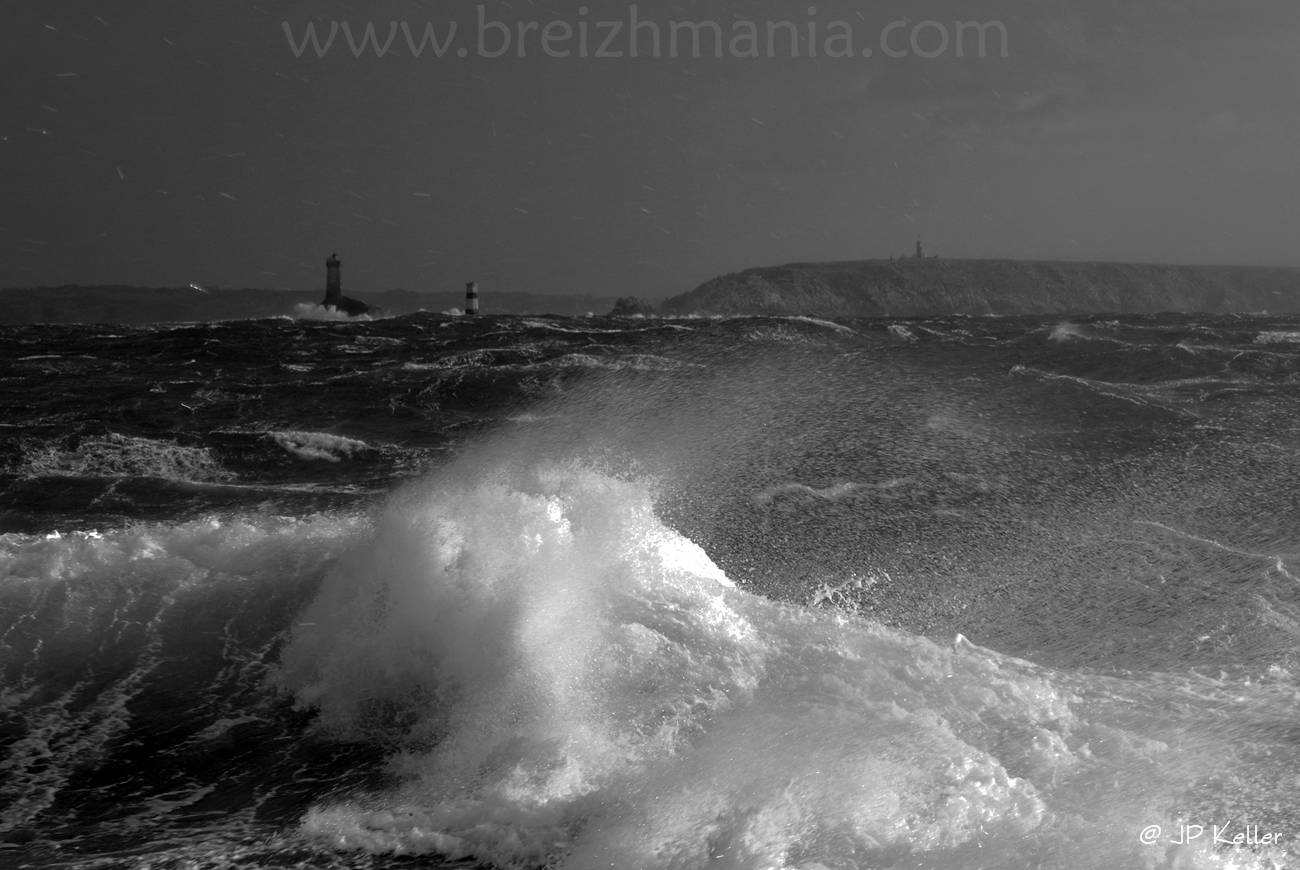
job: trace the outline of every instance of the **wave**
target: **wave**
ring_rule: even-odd
[[[819,346],[824,342],[817,337],[799,330],[787,324],[766,324],[749,328],[743,334],[745,339],[751,342],[800,344],[804,345]]]
[[[1151,346],[1120,339],[1109,335],[1098,334],[1091,329],[1071,322],[1063,322],[1053,326],[1048,335],[1048,340],[1057,343],[1065,343],[1079,341],[1103,342],[1129,348],[1143,348]],[[1089,324],[1094,328],[1107,329],[1115,329],[1119,324],[1115,321]]]
[[[631,370],[647,372],[665,371],[704,366],[674,359],[663,355],[638,353],[603,356],[587,353],[566,353],[546,359],[529,362],[519,361],[538,356],[543,350],[526,348],[507,357],[500,351],[488,349],[456,354],[428,363],[408,361],[402,364],[401,370],[415,372],[428,371],[433,372],[489,369],[497,373],[517,372],[522,373],[567,369],[617,371]],[[589,345],[588,350],[609,347]]]
[[[405,492],[377,519],[372,538],[343,557],[293,631],[272,682],[316,714],[321,734],[388,747],[394,785],[316,804],[302,819],[301,835],[324,849],[482,861],[498,867],[669,867],[810,868],[840,866],[1135,866],[1156,856],[1136,838],[1142,825],[1177,826],[1173,807],[1187,788],[1231,769],[1240,747],[1264,751],[1238,728],[1219,728],[1224,704],[1246,719],[1286,722],[1287,692],[1162,677],[1109,678],[1058,673],[965,642],[938,643],[835,611],[776,603],[738,589],[699,547],[658,520],[648,487],[573,464],[473,468],[470,462]],[[1203,844],[1164,850],[1188,867],[1269,866],[1250,852],[1218,854]],[[827,587],[817,605],[870,593],[875,577]],[[1296,755],[1275,733],[1267,750]]]
[[[573,327],[564,326],[557,322],[540,319],[525,319],[520,322],[520,326],[536,329],[573,334],[630,334],[653,333],[667,331],[691,331],[692,327],[680,323],[660,322],[661,318],[657,315],[648,316],[641,314],[629,315],[626,319],[655,322],[651,326],[628,328],[595,327],[589,324]]]
[[[142,524],[112,531],[44,535],[0,534],[0,610],[13,616],[0,634],[0,721],[6,726],[0,744],[0,833],[41,828],[43,814],[58,802],[77,806],[77,788],[96,792],[95,771],[132,746],[152,744],[149,763],[171,768],[156,781],[168,793],[210,788],[211,783],[192,784],[193,745],[235,727],[232,720],[257,718],[258,697],[274,698],[258,688],[276,641],[275,619],[289,619],[325,566],[354,540],[364,521],[350,516],[320,516],[303,519],[251,516],[170,524]],[[149,806],[154,796],[125,792],[118,784],[122,812]],[[160,733],[179,745],[165,752],[159,750]]]
[[[533,360],[545,353],[548,347],[544,345],[533,343],[523,343],[512,346],[486,347],[450,353],[429,362],[406,361],[401,367],[405,371],[429,371],[486,368],[500,368],[507,369],[513,366],[526,366]]]
[[[777,318],[778,319],[799,323],[805,323],[839,333],[852,335],[857,334],[855,330],[845,325],[825,319],[802,315],[791,315]]]
[[[548,363],[553,366],[586,369],[600,369],[610,371],[630,370],[644,372],[658,372],[671,371],[683,368],[704,368],[703,364],[685,362],[658,354],[638,353],[606,358],[583,353],[572,353],[563,355]]]
[[[336,463],[362,454],[373,453],[376,449],[364,441],[327,433],[303,431],[273,431],[266,434],[274,443],[287,452],[301,459],[310,460],[322,460]]]
[[[1276,330],[1261,332],[1255,339],[1255,343],[1260,344],[1300,344],[1300,331],[1284,331]]]
[[[1061,342],[1093,338],[1083,328],[1076,324],[1066,322],[1058,324],[1052,328],[1048,336],[1050,341]]]
[[[783,321],[796,324],[802,323],[837,332],[848,334],[858,334],[851,327],[827,319],[804,315],[789,315],[766,313],[710,313],[706,314],[696,313],[676,313],[667,316],[678,322],[734,322],[757,321]]]

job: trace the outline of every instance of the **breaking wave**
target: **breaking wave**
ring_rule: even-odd
[[[779,604],[737,589],[699,547],[658,520],[648,488],[572,464],[442,474],[405,493],[376,521],[372,540],[345,555],[294,629],[273,682],[317,714],[322,735],[389,747],[393,786],[320,803],[302,818],[301,836],[328,849],[484,861],[499,867],[817,868],[855,866],[1138,866],[1151,852],[1137,841],[1138,822],[1170,825],[1187,787],[1232,763],[1232,740],[1215,715],[1194,712],[1191,699],[1212,695],[1228,706],[1246,703],[1242,688],[1156,676],[1132,680],[1061,674],[957,640],[945,645],[827,609]],[[1201,843],[1168,851],[1187,867],[1257,866],[1254,852],[1218,854]],[[1282,706],[1262,688],[1245,690],[1258,712]]]

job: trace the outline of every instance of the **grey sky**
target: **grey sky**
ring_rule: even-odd
[[[919,234],[933,253],[958,256],[1297,264],[1300,18],[1295,0],[933,0],[798,3],[670,2],[637,4],[638,16],[667,30],[669,20],[714,21],[730,36],[737,20],[811,22],[852,24],[856,49],[874,45],[890,22],[1000,22],[1008,34],[1007,56],[871,57],[643,58],[547,57],[535,33],[525,56],[477,57],[478,5],[446,2],[220,2],[48,0],[12,6],[5,24],[0,233],[0,286],[72,283],[318,287],[327,253],[339,250],[348,290],[454,289],[470,278],[490,289],[662,296],[688,289],[714,274],[793,260],[849,259],[903,252]],[[400,39],[387,57],[354,57],[340,38],[324,58],[294,55],[282,26],[377,23],[384,34],[393,19],[421,30],[455,21],[468,57],[413,57]],[[513,1],[483,4],[484,19],[506,23],[628,21],[628,3]],[[894,45],[907,46],[907,28],[894,31]]]

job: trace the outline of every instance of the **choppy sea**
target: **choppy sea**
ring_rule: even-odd
[[[1300,320],[1267,317],[961,318],[832,322],[805,318],[646,319],[419,316],[361,322],[282,319],[157,327],[39,326],[0,328],[0,866],[19,868],[437,867],[672,868],[1299,868],[1300,830]]]

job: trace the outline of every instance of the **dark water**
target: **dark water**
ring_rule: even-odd
[[[643,320],[415,316],[361,323],[278,320],[158,328],[29,326],[0,332],[0,867],[448,866],[677,868],[1286,867],[1300,832],[1300,480],[1300,321],[1274,318],[953,319],[832,323],[798,318]]]

